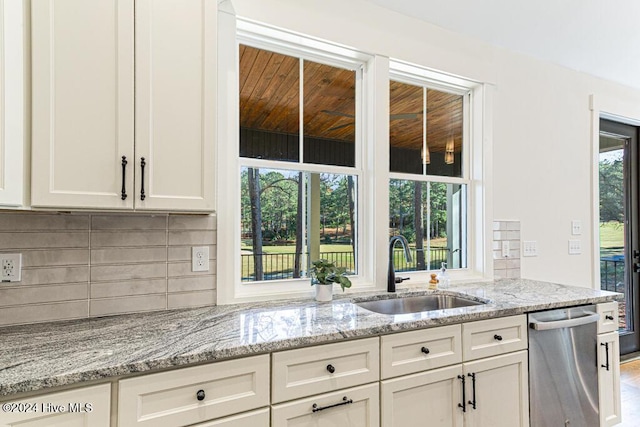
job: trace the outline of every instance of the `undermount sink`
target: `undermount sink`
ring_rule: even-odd
[[[371,301],[357,302],[355,304],[367,310],[382,314],[393,315],[456,308],[487,304],[484,302],[457,296],[449,295],[424,295],[422,296],[416,296],[395,298]]]

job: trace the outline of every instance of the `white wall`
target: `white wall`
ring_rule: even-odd
[[[588,287],[594,286],[592,275],[592,248],[596,243],[592,221],[592,127],[589,97],[592,93],[599,108],[610,113],[640,119],[640,91],[628,88],[548,63],[493,47],[470,38],[381,8],[361,0],[233,0],[237,15],[343,44],[366,52],[379,54],[495,85],[494,107],[493,174],[494,219],[521,220],[522,240],[537,240],[539,257],[522,258],[522,277]],[[583,222],[582,255],[568,256],[568,241],[573,218]]]

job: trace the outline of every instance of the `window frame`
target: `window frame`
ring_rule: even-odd
[[[234,46],[235,92],[229,89],[222,97],[233,98],[227,105],[234,105],[228,111],[239,111],[239,64],[238,49],[241,44],[290,56],[300,59],[300,156],[297,162],[239,157],[239,113],[231,126],[236,130],[231,144],[227,144],[221,157],[230,158],[233,151],[233,183],[224,188],[235,188],[235,196],[228,190],[219,191],[222,199],[233,200],[234,221],[224,223],[233,224],[233,232],[219,230],[233,255],[226,253],[218,259],[226,266],[233,265],[232,273],[228,267],[218,278],[233,282],[233,292],[230,285],[218,289],[218,298],[221,303],[258,300],[275,297],[293,297],[311,293],[309,277],[296,279],[249,281],[242,282],[240,275],[240,211],[240,172],[243,167],[286,170],[300,172],[341,174],[355,176],[357,181],[356,207],[357,241],[355,257],[358,274],[350,276],[354,289],[366,289],[372,281],[366,272],[370,270],[364,251],[359,249],[367,246],[369,236],[365,231],[367,220],[364,210],[367,172],[364,167],[366,156],[366,100],[365,91],[368,77],[367,68],[372,56],[345,47],[240,18],[236,18],[235,39]],[[304,163],[304,116],[304,60],[312,61],[354,71],[356,77],[355,146],[355,163],[353,167]]]
[[[414,180],[423,177],[430,182],[467,183],[467,268],[451,270],[450,277],[455,282],[476,282],[493,279],[492,258],[492,192],[493,84],[473,80],[373,53],[366,53],[334,43],[237,17],[231,9],[220,8],[218,18],[218,126],[217,163],[218,167],[217,294],[218,304],[284,299],[312,295],[313,291],[308,278],[284,281],[242,282],[240,276],[240,211],[239,100],[239,66],[238,47],[241,40],[244,44],[291,55],[289,50],[295,45],[295,56],[345,68],[344,64],[359,62],[362,67],[360,97],[361,107],[356,109],[360,148],[356,150],[356,168],[308,164],[288,162],[269,161],[270,167],[294,170],[345,173],[358,176],[358,276],[354,278],[351,291],[385,290],[388,264],[389,218],[389,182],[392,177]],[[390,173],[389,168],[389,83],[390,79],[425,85],[434,89],[469,93],[467,106],[468,121],[462,178]],[[410,286],[428,283],[429,271],[409,272],[411,279]],[[260,159],[243,158],[241,164],[261,166]]]

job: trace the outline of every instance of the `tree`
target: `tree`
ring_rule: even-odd
[[[606,159],[599,161],[600,211],[600,221],[605,222],[613,221],[620,222],[624,222],[624,174],[623,159],[614,159],[616,160]]]

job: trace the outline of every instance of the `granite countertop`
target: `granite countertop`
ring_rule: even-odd
[[[367,293],[338,295],[331,303],[317,303],[310,299],[303,299],[187,309],[0,328],[0,398],[9,399],[10,395],[100,379],[215,360],[256,354],[347,339],[518,314],[553,308],[618,300],[622,294],[521,279],[510,279],[492,282],[461,285],[453,285],[447,290],[427,291],[425,286],[399,289],[396,294]],[[351,301],[390,298],[414,293],[423,294],[428,292],[449,293],[465,293],[473,298],[488,300],[487,304],[468,307],[399,315],[376,314],[355,305]]]

